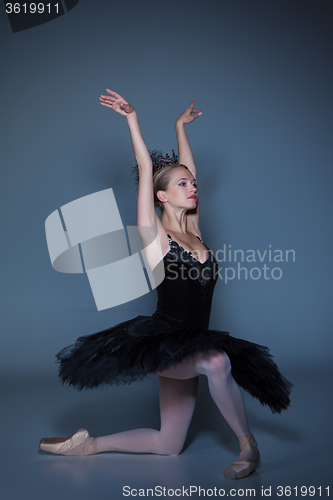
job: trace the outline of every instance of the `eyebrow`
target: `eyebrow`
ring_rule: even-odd
[[[186,178],[182,178],[177,181],[178,182],[181,180],[189,180]],[[195,181],[196,183],[196,179],[194,178],[191,182]]]

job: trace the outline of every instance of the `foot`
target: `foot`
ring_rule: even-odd
[[[237,460],[231,465],[225,469],[224,473],[224,477],[231,479],[238,479],[246,477],[255,471],[260,465],[260,455],[258,450],[256,442],[251,432],[250,435],[239,437],[241,452]]]
[[[45,438],[40,441],[39,448],[45,451],[57,454],[80,456],[85,456],[98,453],[99,452],[96,445],[96,439],[91,437],[88,431],[84,429],[80,429],[68,437],[60,438]]]

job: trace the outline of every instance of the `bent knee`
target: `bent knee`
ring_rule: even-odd
[[[162,438],[159,443],[157,451],[157,454],[162,455],[164,455],[175,456],[180,454],[183,448],[183,441],[181,442],[170,442],[170,438],[168,439],[169,438],[164,439]]]
[[[225,352],[221,352],[215,351],[216,352],[203,354],[198,362],[199,365],[205,375],[214,375],[226,377],[230,374],[231,370],[231,365],[230,360],[228,356]]]

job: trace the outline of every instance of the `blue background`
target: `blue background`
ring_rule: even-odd
[[[250,425],[259,444],[264,466],[257,473],[230,486],[265,488],[281,485],[326,487],[331,483],[332,347],[332,92],[332,31],[333,3],[328,0],[186,0],[122,1],[81,0],[76,7],[52,22],[13,34],[4,9],[0,8],[1,77],[0,222],[1,246],[0,274],[1,340],[0,356],[1,418],[3,462],[1,486],[3,499],[122,498],[121,485],[141,486],[199,484],[203,487],[228,486],[222,475],[223,468],[233,462],[239,451],[237,440],[211,400],[206,386],[202,387],[184,453],[177,457],[108,453],[85,458],[51,456],[37,450],[42,436],[67,436],[82,426],[94,437],[136,427],[158,427],[158,377],[126,387],[108,387],[89,394],[59,385],[54,355],[81,335],[93,333],[138,315],[155,312],[156,291],[115,308],[97,312],[87,276],[54,272],[46,245],[44,221],[56,209],[85,195],[113,188],[124,226],[136,224],[137,193],[129,170],[134,160],[126,119],[99,104],[98,98],[108,87],[122,94],[136,109],[147,147],[170,151],[176,147],[175,120],[194,98],[203,115],[186,128],[198,170],[202,237],[214,253],[223,248],[264,251],[268,249],[295,250],[296,262],[276,263],[283,273],[281,280],[245,279],[216,283],[210,328],[230,331],[231,335],[269,346],[282,373],[294,383],[291,407],[279,417],[244,394]],[[247,263],[246,268],[262,267],[263,263]]]
[[[265,250],[295,250],[295,262],[266,265],[283,269],[281,280],[247,279],[217,282],[210,327],[230,331],[233,335],[269,346],[279,363],[329,363],[332,350],[332,258],[332,63],[332,3],[325,1],[226,1],[110,2],[81,0],[75,8],[55,21],[12,35],[7,18],[2,17],[1,147],[1,302],[2,330],[1,371],[6,373],[55,371],[54,354],[82,334],[88,334],[139,314],[151,314],[155,309],[156,292],[113,309],[97,312],[87,276],[56,273],[52,268],[46,245],[44,221],[52,211],[73,200],[112,186],[124,225],[136,224],[136,191],[129,169],[134,160],[126,119],[99,104],[98,98],[109,87],[127,98],[136,108],[147,147],[170,151],[177,146],[174,125],[175,120],[194,98],[203,115],[186,128],[198,170],[201,210],[201,231],[205,242],[215,252],[221,248]],[[260,262],[246,267],[263,267]]]

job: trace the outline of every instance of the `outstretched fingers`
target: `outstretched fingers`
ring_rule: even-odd
[[[109,89],[106,89],[110,95],[101,95],[99,98],[100,104],[106,107],[110,108],[124,116],[127,116],[135,111],[132,105],[124,98],[119,94]]]
[[[100,104],[106,107],[108,107],[112,109],[113,108],[112,103],[109,103],[100,101]]]
[[[115,98],[121,98],[122,100],[122,97],[117,93],[116,92],[109,89],[106,89],[106,91],[113,95]]]
[[[190,115],[192,119],[194,119],[198,118],[202,114],[200,109],[194,109],[194,105],[196,101],[194,100],[193,99],[188,109],[190,111]]]
[[[102,95],[101,94],[100,99],[104,99],[102,100],[110,102],[115,102],[116,99],[106,95]]]
[[[108,96],[101,95],[99,99],[101,104],[104,106],[111,108],[113,108],[113,106],[115,102],[115,98]]]
[[[128,101],[119,94],[109,89],[106,89],[107,92],[111,94],[112,95],[100,96],[103,97],[107,100],[114,102],[120,105],[128,104]]]

